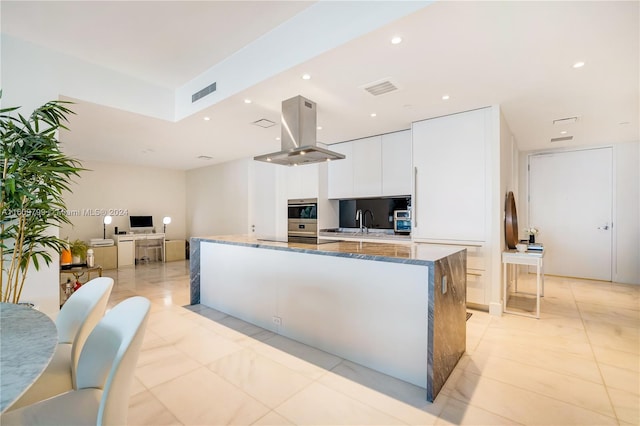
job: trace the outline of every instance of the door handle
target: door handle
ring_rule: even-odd
[[[609,224],[605,224],[605,225],[597,227],[597,229],[602,230],[609,230],[610,228]]]
[[[418,227],[417,214],[417,201],[418,195],[417,197],[418,181],[418,167],[414,167],[414,197],[412,201],[413,207],[412,205],[413,211],[412,215],[413,217],[413,226],[417,228]]]

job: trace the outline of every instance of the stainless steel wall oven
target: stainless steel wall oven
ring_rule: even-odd
[[[317,244],[318,240],[317,211],[317,199],[294,199],[288,201],[288,242],[297,242],[313,244]]]

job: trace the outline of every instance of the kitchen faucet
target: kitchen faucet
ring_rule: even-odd
[[[360,232],[364,232],[368,233],[368,229],[366,226],[366,215],[368,212],[371,216],[371,224],[372,226],[374,220],[374,216],[372,212],[368,209],[367,208],[364,212],[360,209],[359,208],[356,212],[355,219],[357,223],[359,220],[359,226]]]
[[[366,225],[366,214],[369,213],[371,217],[371,221],[370,226],[373,226],[374,218],[374,216],[371,210],[367,209],[363,212],[362,217],[362,221],[364,224],[365,233],[366,231],[368,234],[368,229]]]

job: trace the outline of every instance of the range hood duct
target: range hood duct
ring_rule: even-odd
[[[254,160],[284,165],[302,165],[344,159],[344,155],[318,146],[316,138],[317,126],[317,116],[316,103],[301,96],[297,96],[282,102],[281,145],[281,151],[254,157]]]

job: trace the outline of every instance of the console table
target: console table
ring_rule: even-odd
[[[161,255],[160,257],[164,262],[165,256],[165,233],[144,233],[142,234],[132,234],[116,235],[116,243],[118,247],[118,267],[135,265],[136,255],[136,248],[141,247],[150,242],[158,243],[151,246],[147,246],[147,248],[156,247],[160,250]]]
[[[502,253],[503,273],[503,312],[508,313],[532,317],[540,319],[540,297],[544,295],[544,275],[543,266],[544,250],[540,251],[533,251],[519,252],[516,250],[507,250]],[[517,282],[517,265],[536,266],[536,290],[535,294],[536,300],[536,309],[535,314],[529,314],[522,312],[508,310],[507,305],[509,290],[509,284],[511,276],[510,269],[513,269],[513,273],[515,285],[515,293],[518,293]],[[508,268],[509,264],[512,268]],[[524,294],[530,293],[520,292]]]

